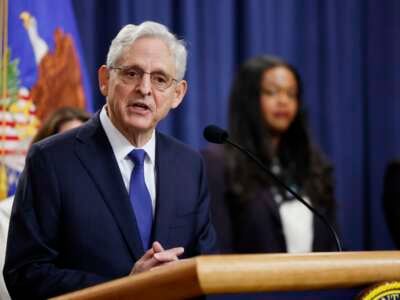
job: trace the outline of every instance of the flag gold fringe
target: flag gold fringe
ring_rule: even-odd
[[[6,168],[4,164],[1,164],[0,167],[0,201],[8,197],[8,186],[7,173]]]
[[[1,41],[1,48],[0,52],[2,61],[2,99],[5,99],[7,96],[7,86],[8,57],[8,0],[0,0],[1,2],[0,16],[1,24],[1,31],[0,35]]]

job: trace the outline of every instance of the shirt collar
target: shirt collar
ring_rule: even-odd
[[[114,125],[111,121],[107,114],[106,105],[104,105],[100,113],[100,121],[112,147],[115,156],[118,162],[125,159],[132,150],[136,149],[118,129]],[[155,163],[155,153],[156,137],[154,129],[152,135],[150,139],[141,149],[145,150],[147,159],[149,159],[150,163]]]

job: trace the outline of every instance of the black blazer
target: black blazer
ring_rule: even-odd
[[[286,245],[280,217],[278,205],[267,188],[253,191],[253,197],[248,201],[239,205],[235,199],[229,198],[225,195],[226,187],[224,177],[225,168],[224,165],[224,154],[223,147],[218,146],[214,146],[201,151],[205,160],[209,187],[211,198],[211,210],[214,224],[220,244],[221,251],[243,253],[286,252]],[[313,251],[336,251],[336,246],[335,241],[325,224],[319,218],[314,216],[313,226],[314,230]],[[313,204],[316,209],[327,217],[332,224],[336,227],[335,215],[335,211],[330,208]]]
[[[389,163],[386,168],[384,177],[383,194],[383,207],[386,220],[391,236],[397,248],[400,249],[400,228],[399,224],[400,218],[400,160],[394,160]]]
[[[27,158],[26,166],[19,183],[12,212],[4,271],[4,275],[7,287],[13,299],[47,298],[127,275],[135,263],[144,253],[134,213],[131,207],[128,194],[110,144],[100,123],[99,116],[97,115],[86,124],[75,130],[48,138],[32,146]],[[181,246],[185,248],[184,258],[215,251],[215,233],[209,217],[209,202],[205,174],[201,156],[187,146],[170,137],[157,132],[156,143],[156,177],[157,196],[152,238],[161,242],[165,248]]]

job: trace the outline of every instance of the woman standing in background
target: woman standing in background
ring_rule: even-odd
[[[279,58],[268,56],[260,56],[251,59],[242,65],[234,81],[230,96],[229,125],[230,139],[238,142],[255,155],[278,177],[304,198],[321,213],[325,215],[331,223],[335,224],[335,205],[331,166],[312,142],[307,129],[301,98],[302,90],[301,81],[297,71],[290,65]],[[213,219],[218,235],[222,252],[256,253],[261,252],[302,252],[335,250],[335,241],[322,221],[317,218],[304,206],[279,186],[253,162],[237,150],[228,145],[211,147],[203,152],[207,167]]]

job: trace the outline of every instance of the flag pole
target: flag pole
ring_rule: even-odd
[[[6,98],[8,93],[7,91],[8,59],[8,0],[2,0],[2,17],[3,23],[1,27],[2,27],[2,60],[3,61],[2,66],[2,70],[3,74],[2,79],[2,98],[4,99]]]

